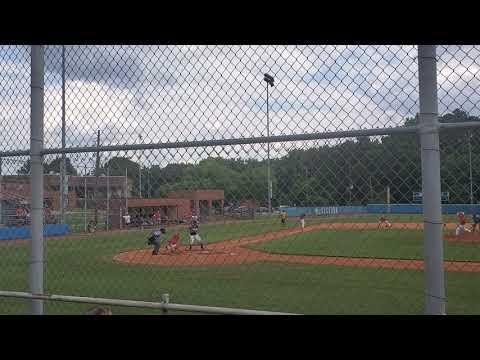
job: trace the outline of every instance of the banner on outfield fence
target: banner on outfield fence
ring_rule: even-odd
[[[419,203],[423,202],[423,193],[421,192],[413,192],[412,201],[416,203]],[[449,200],[449,192],[442,192],[441,195],[441,201],[444,202],[448,202]]]

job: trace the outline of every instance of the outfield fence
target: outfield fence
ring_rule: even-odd
[[[300,216],[303,214],[311,216],[328,216],[348,214],[372,214],[385,215],[390,213],[393,214],[423,214],[423,204],[368,204],[364,206],[324,206],[302,207],[282,207],[281,210],[286,212],[288,216]],[[444,204],[441,206],[442,214],[455,214],[462,212],[468,215],[480,214],[480,204]]]
[[[457,314],[480,313],[477,269],[480,265],[480,236],[471,216],[480,211],[479,134],[480,47],[476,46],[392,45],[356,46],[226,46],[0,46],[0,264],[0,314],[86,313],[88,303],[139,308],[138,313],[172,310],[233,314],[261,313],[288,314]],[[456,213],[465,212],[467,225],[456,228]],[[168,307],[157,299],[167,293],[171,296]]]

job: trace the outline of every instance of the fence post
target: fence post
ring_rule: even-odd
[[[43,278],[44,272],[43,243],[43,157],[41,153],[43,146],[44,84],[44,50],[43,46],[36,45],[31,47],[31,125],[30,146],[31,176],[30,180],[31,188],[31,236],[29,252],[29,266],[28,279],[30,292],[34,294],[43,294]],[[32,300],[31,305],[31,314],[36,315],[43,315],[43,300]]]
[[[0,157],[0,194],[2,191],[2,165],[3,159],[4,158]],[[2,201],[0,198],[0,225],[3,225],[3,212],[2,205]]]
[[[66,157],[65,153],[62,153],[60,165],[60,221],[63,225],[65,222],[65,189],[66,161]],[[62,149],[65,149],[65,47],[63,44],[62,49],[62,122],[61,135]]]
[[[437,87],[436,47],[432,45],[419,45],[418,50],[419,72],[419,102],[420,106],[419,129],[421,148],[422,185],[423,199],[424,223],[424,262],[425,284],[425,314],[445,314],[445,293],[443,259],[443,250],[441,202],[440,159],[438,118]]]
[[[165,304],[169,304],[169,294],[167,293],[163,294],[162,295],[162,302]],[[163,308],[162,313],[166,315],[167,313],[168,315],[168,310]]]

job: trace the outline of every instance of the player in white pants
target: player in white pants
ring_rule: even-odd
[[[306,215],[304,214],[303,213],[300,217],[300,223],[302,231],[303,233],[305,226],[305,219]]]
[[[470,232],[470,230],[466,228],[466,224],[465,213],[463,212],[458,212],[457,215],[458,223],[455,231],[455,235],[458,236],[464,235],[466,232]]]
[[[199,243],[201,247],[201,249],[204,249],[204,245],[202,240],[199,234],[199,228],[198,221],[196,217],[192,217],[192,221],[189,227],[189,231],[190,243],[189,248],[191,251],[193,245],[197,243]]]

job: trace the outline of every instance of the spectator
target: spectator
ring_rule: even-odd
[[[98,307],[100,306],[92,308],[89,310],[88,310],[86,314],[89,315],[112,315],[112,310],[106,307]]]

